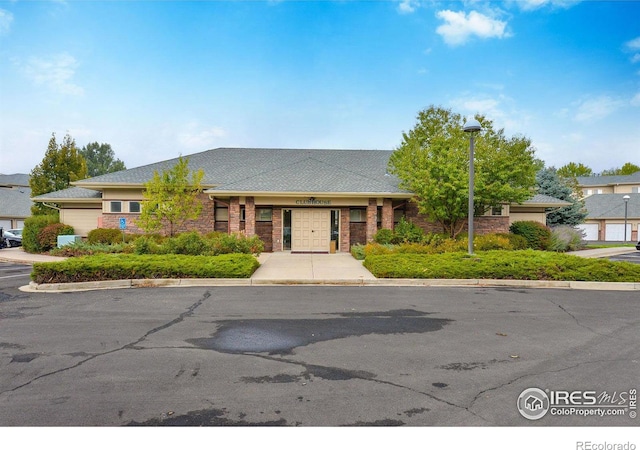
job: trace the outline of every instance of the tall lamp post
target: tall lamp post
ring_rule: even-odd
[[[630,198],[629,194],[622,197],[623,198],[625,206],[624,223],[624,241],[626,244],[627,240],[627,227],[628,207],[628,202]]]
[[[475,133],[481,131],[481,125],[476,119],[471,119],[464,124],[463,128],[464,132],[470,133],[470,151],[469,174],[469,190],[468,213],[468,252],[471,256],[473,253],[473,246],[474,230],[473,228],[474,214],[474,141]]]

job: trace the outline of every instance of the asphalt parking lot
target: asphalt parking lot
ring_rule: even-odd
[[[620,255],[614,256],[609,258],[609,260],[616,261],[622,261],[629,262],[637,264],[640,264],[640,251],[637,251],[633,252],[627,253]]]
[[[472,426],[638,426],[628,402],[623,416],[548,415],[532,422],[517,411],[518,396],[527,388],[580,391],[591,390],[619,397],[640,386],[640,303],[636,292],[580,291],[550,289],[290,286],[135,289],[54,294],[20,292],[14,287],[29,280],[19,273],[25,268],[6,268],[5,276],[16,276],[0,280],[0,426]]]

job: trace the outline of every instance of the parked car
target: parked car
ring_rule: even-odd
[[[16,247],[22,245],[22,229],[11,229],[3,232],[3,236],[5,243],[7,247]]]
[[[636,249],[639,250],[640,250],[640,240],[636,245]]]

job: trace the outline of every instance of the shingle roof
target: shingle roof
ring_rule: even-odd
[[[9,218],[25,218],[31,215],[31,211],[30,209],[32,204],[30,199],[31,193],[30,188],[24,187],[19,188],[0,188],[0,217]]]
[[[38,196],[32,198],[35,200],[42,201],[58,201],[67,199],[68,200],[79,200],[102,199],[102,193],[95,190],[78,187],[72,187],[62,190],[56,191]]]
[[[271,149],[219,148],[187,156],[191,170],[203,169],[205,175],[201,184],[211,187],[213,191],[258,192],[357,192],[408,193],[398,188],[398,179],[387,174],[387,164],[392,151],[372,150]],[[160,172],[175,165],[178,158],[173,159],[75,182],[74,185],[95,188],[126,184],[142,184],[152,178],[154,171]]]
[[[614,185],[623,184],[640,184],[640,171],[630,175],[621,175],[599,176],[577,177],[578,184],[583,187],[592,186]]]
[[[531,198],[522,203],[525,205],[534,205],[532,204],[548,205],[549,207],[558,206],[567,206],[571,204],[571,203],[554,197],[542,194],[536,194]]]
[[[623,197],[629,195],[629,199],[627,207],[627,215],[628,219],[640,219],[640,194],[635,193],[630,194],[596,194],[585,198],[585,206],[588,212],[587,219],[599,219],[614,218],[623,219],[625,214],[625,203]]]

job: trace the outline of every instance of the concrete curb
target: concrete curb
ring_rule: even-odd
[[[626,282],[613,283],[609,282],[563,281],[513,280],[471,279],[377,279],[373,280],[357,279],[351,279],[337,280],[333,279],[299,280],[293,279],[285,280],[219,279],[138,279],[136,280],[119,280],[72,283],[40,284],[32,282],[27,286],[20,287],[21,291],[28,292],[57,293],[95,290],[155,287],[205,287],[228,286],[353,286],[360,287],[364,286],[397,287],[474,287],[487,288],[494,287],[517,288],[540,288],[586,290],[632,291],[640,290],[640,283]]]

